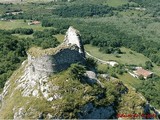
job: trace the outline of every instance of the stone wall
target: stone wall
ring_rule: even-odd
[[[55,53],[50,55],[51,54],[45,54],[38,57],[31,56],[28,52],[29,73],[29,79],[39,79],[46,76],[46,77],[54,73],[59,72],[68,68],[71,64],[79,62],[82,63],[86,62],[85,61],[85,55],[84,48],[82,42],[80,38],[80,35],[79,31],[78,31],[72,27],[68,27],[70,28],[67,30],[65,38],[63,43],[56,48],[55,47],[56,51]],[[62,46],[68,46],[63,48]]]
[[[53,55],[46,55],[39,57],[32,57],[32,56],[28,54],[28,61],[30,65],[29,69],[30,79],[39,79],[45,76],[48,76],[54,73],[59,72],[68,68],[71,64],[79,62],[82,63],[86,62],[85,61],[85,57],[81,54],[80,54],[78,49],[77,46],[73,45],[71,49],[70,47],[60,50],[60,51]]]
[[[66,35],[64,41],[65,44],[70,45],[71,44],[72,45],[76,45],[79,49],[79,53],[83,55],[84,57],[85,55],[84,48],[81,40],[81,36],[79,31],[75,29],[71,26],[70,26],[66,33]]]

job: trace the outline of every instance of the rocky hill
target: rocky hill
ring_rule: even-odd
[[[102,119],[112,118],[116,118],[117,113],[124,113],[122,112],[142,114],[146,103],[145,99],[139,95],[136,91],[130,88],[125,86],[122,82],[115,79],[110,81],[108,81],[101,77],[97,76],[96,73],[85,66],[86,60],[84,48],[80,38],[80,34],[77,30],[72,27],[70,27],[66,33],[65,39],[63,43],[55,48],[46,49],[36,48],[31,48],[28,52],[28,59],[22,63],[21,67],[16,71],[13,74],[10,78],[6,83],[3,91],[1,95],[1,101],[0,118],[3,119],[41,119],[45,118],[50,119],[75,118],[96,119],[104,118]]]

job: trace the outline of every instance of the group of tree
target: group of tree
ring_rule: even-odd
[[[155,77],[147,80],[144,80],[142,83],[137,86],[137,90],[142,93],[149,102],[149,103],[158,109],[160,108],[160,96],[159,92],[156,91],[160,91],[160,86],[159,88],[160,83],[159,79],[160,79],[159,77]]]
[[[160,11],[159,4],[160,6],[159,0],[129,0],[130,2],[134,2],[139,4],[141,7],[145,7],[149,13],[153,15],[153,17],[158,17],[160,15]]]
[[[103,16],[107,14],[113,15],[113,8],[106,5],[102,5],[88,4],[75,5],[77,4],[73,5],[67,6],[63,6],[54,10],[53,9],[53,14],[54,14],[64,17],[89,17],[98,15],[99,16]]]
[[[28,35],[33,34],[34,30],[33,32],[33,29],[29,28],[16,28],[12,30],[9,31],[13,34],[21,34]]]
[[[76,27],[77,29],[81,31],[82,39],[84,44],[91,44],[91,45],[99,47],[101,51],[105,52],[106,53],[112,53],[112,49],[114,53],[115,52],[120,53],[122,52],[118,49],[121,47],[123,47],[130,48],[130,49],[143,54],[149,58],[150,58],[152,62],[157,63],[155,64],[160,65],[160,54],[159,56],[160,48],[160,44],[151,40],[149,41],[144,40],[142,37],[136,34],[128,34],[127,32],[123,32],[118,28],[115,25],[102,23],[94,22],[85,22],[77,19],[73,20],[65,19],[44,19],[42,22],[42,26],[49,27],[49,26],[53,26],[57,28],[61,28],[61,31],[63,31],[63,27],[65,31],[66,30],[66,26],[72,25]]]
[[[11,31],[10,30],[6,31],[4,30],[0,30],[0,67],[0,89],[3,88],[3,87],[5,83],[13,72],[15,70],[19,67],[23,60],[24,61],[26,59],[27,55],[26,53],[29,48],[33,46],[37,46],[41,47],[45,49],[46,48],[51,48],[58,46],[59,44],[58,40],[50,34],[49,35],[41,36],[38,37],[37,33],[39,32],[39,33],[43,34],[50,33],[46,31],[48,30],[41,31],[37,31],[34,36],[36,37],[32,38],[19,38],[15,36],[13,36]],[[27,29],[15,29],[18,30],[29,30]],[[50,31],[53,35],[54,31],[53,33],[54,30],[51,30]],[[24,32],[25,34],[27,33],[25,32]],[[18,31],[17,33],[19,33]]]
[[[100,51],[107,54],[122,54],[121,50],[119,49],[121,48],[115,47],[117,48],[111,47],[106,47],[108,46],[104,47],[100,47],[99,51]]]

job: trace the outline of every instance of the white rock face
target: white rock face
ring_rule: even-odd
[[[16,111],[13,109],[14,114],[14,118],[15,120],[18,119],[23,119],[25,114],[25,112],[24,108],[19,108],[18,111]]]
[[[78,62],[84,62],[85,60],[84,51],[83,46],[79,37],[79,35],[80,35],[78,31],[72,27],[70,27],[67,32],[66,35],[66,37],[64,41],[61,45],[56,48],[60,48],[59,47],[62,49],[57,49],[56,53],[52,55],[45,55],[37,57],[31,56],[32,55],[28,54],[28,62],[22,75],[19,79],[15,80],[16,84],[17,84],[16,89],[19,89],[24,97],[34,96],[35,97],[40,97],[41,93],[43,96],[43,97],[49,101],[56,99],[60,99],[62,97],[55,92],[55,94],[51,96],[50,97],[50,93],[59,89],[58,86],[55,86],[51,84],[48,80],[49,76],[56,72],[58,72],[67,69],[70,65],[70,64]],[[3,97],[7,95],[8,91],[8,89],[10,86],[9,81],[7,81],[2,94],[1,97],[3,100]],[[69,46],[66,48],[61,48],[64,44]],[[24,62],[23,61],[22,66],[26,63]]]
[[[10,81],[8,80],[5,84],[4,89],[3,87],[3,91],[1,95],[1,101],[3,101],[4,96],[6,96],[8,92],[8,88],[10,87]]]
[[[79,62],[80,63],[84,63],[85,61],[85,54],[83,46],[79,37],[79,32],[75,29],[72,27],[70,27],[66,33],[66,36],[64,42],[60,45],[55,48],[55,50],[56,52],[52,54],[46,54],[39,56],[35,57],[28,52],[28,63],[29,67],[25,70],[27,71],[24,76],[24,78],[27,76],[29,80],[28,83],[33,85],[34,87],[36,83],[36,80],[42,81],[47,77],[63,70],[67,69],[71,64]],[[23,78],[22,79],[23,81]]]
[[[65,40],[63,41],[69,45],[71,44],[72,45],[77,45],[79,48],[79,53],[84,54],[84,49],[82,45],[82,43],[80,39],[80,32],[79,31],[75,29],[71,26],[72,27],[69,27],[68,31],[66,33]]]
[[[1,98],[1,99],[3,103],[3,98],[5,101],[5,96],[8,94],[10,98],[14,97],[15,90],[16,91],[17,91],[23,96],[19,96],[22,97],[27,98],[32,97],[32,99],[44,99],[49,102],[56,100],[62,99],[63,95],[57,92],[60,88],[61,87],[55,85],[50,81],[49,80],[50,75],[54,74],[54,69],[51,69],[56,66],[55,63],[58,64],[58,67],[66,67],[66,68],[72,63],[78,62],[82,59],[83,59],[82,55],[85,56],[84,54],[84,50],[83,48],[77,32],[73,27],[70,27],[68,31],[67,30],[66,38],[64,44],[70,44],[74,46],[76,45],[79,49],[71,49],[69,48],[64,50],[60,50],[56,55],[52,56],[44,56],[37,58],[35,58],[31,56],[28,57],[28,63],[26,59],[26,61],[22,63],[23,71],[18,71],[23,73],[21,74],[23,75],[19,75],[19,77],[14,78],[6,82]],[[93,119],[100,118],[108,118],[112,115],[114,114],[113,108],[111,106],[107,107],[103,107],[97,108],[91,103],[89,103],[83,107],[81,111],[83,115],[79,114],[79,118],[95,118]],[[24,102],[24,105],[13,106],[12,111],[13,109],[13,118],[16,119],[23,119],[27,116],[32,116],[32,113],[41,114],[41,111],[37,111],[34,107],[29,105],[30,102],[26,101],[28,102]],[[96,82],[100,84],[100,81],[97,80],[96,75],[93,71],[87,71],[86,74],[90,80],[89,82],[93,83],[94,84]],[[48,114],[48,118],[56,117],[58,120],[61,116],[52,115]],[[16,72],[15,76],[20,73]],[[25,105],[29,106],[27,109]],[[32,117],[36,119],[37,116]],[[4,104],[3,107],[8,104]],[[12,84],[14,84],[14,88],[13,86]],[[49,66],[52,65],[54,66]]]
[[[55,91],[59,89],[59,87],[57,86],[52,85],[48,80],[49,77],[48,76],[44,76],[41,78],[36,78],[38,79],[31,77],[30,76],[30,65],[26,67],[25,70],[24,74],[20,79],[16,80],[17,85],[16,89],[20,89],[22,94],[22,96],[26,97],[33,96],[38,98],[42,94],[44,98],[48,100],[49,101],[61,98],[60,95],[55,94],[52,98],[53,99],[49,98],[50,93],[54,93],[52,92]],[[56,96],[56,97],[54,97],[54,96]],[[58,98],[57,96],[59,96]]]

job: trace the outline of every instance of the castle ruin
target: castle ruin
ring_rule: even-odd
[[[51,48],[47,50],[43,50],[39,48],[31,48],[28,52],[28,62],[30,67],[28,67],[30,80],[31,79],[39,79],[45,76],[48,76],[54,73],[59,72],[66,69],[73,63],[78,63],[76,62],[83,63],[85,62],[85,54],[83,45],[81,40],[79,31],[78,31],[71,26],[67,31],[66,34],[64,41],[64,42],[57,47],[55,48]]]

